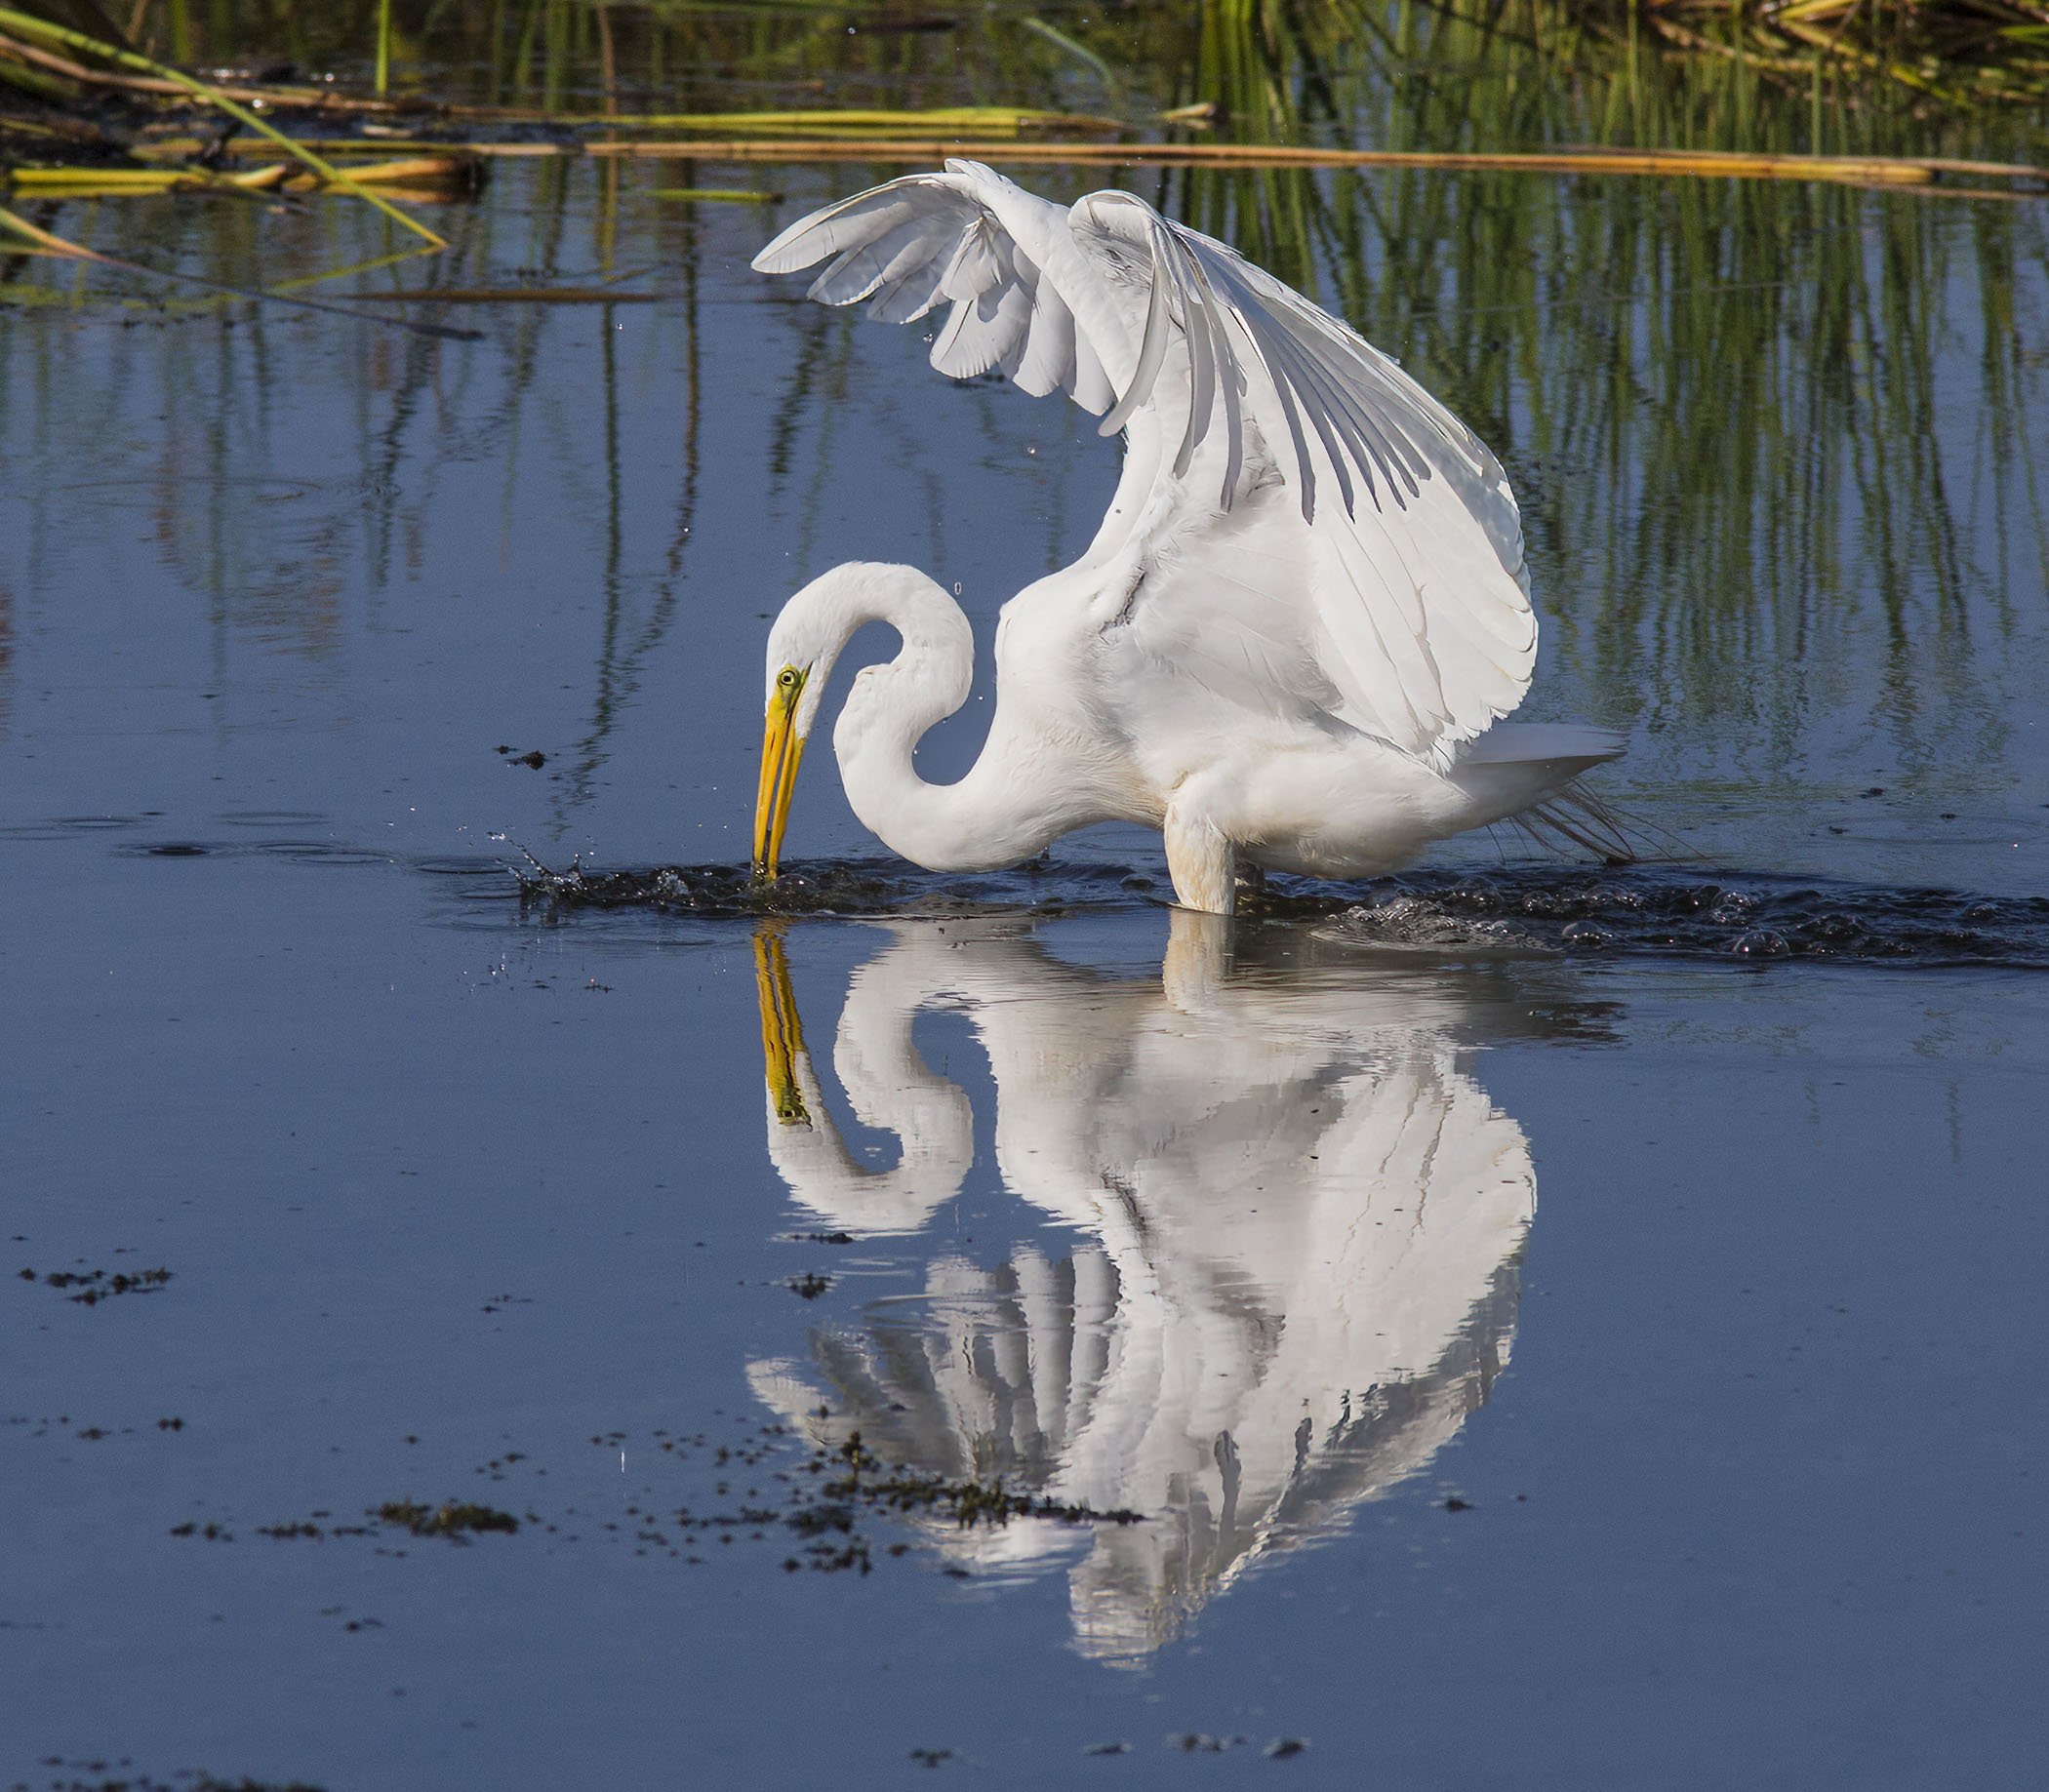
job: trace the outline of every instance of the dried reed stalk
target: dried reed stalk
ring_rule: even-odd
[[[583,154],[729,161],[812,162],[927,162],[954,155],[984,160],[1060,164],[1133,164],[1251,168],[1263,167],[1406,168],[1587,175],[1619,175],[1829,181],[1882,185],[1927,185],[1949,174],[2049,182],[2049,170],[2028,164],[1985,163],[1947,158],[1759,154],[1736,151],[1589,149],[1493,153],[1365,150],[1306,146],[1213,143],[1035,143],[894,139],[865,140],[766,139],[598,142],[583,144]]]
[[[382,197],[362,186],[222,92],[177,69],[13,8],[0,7],[0,27],[5,27],[10,50],[34,50],[36,41],[51,43],[122,68],[135,70],[151,82],[164,83],[227,114],[245,128],[275,142],[330,183],[356,196],[439,248],[446,248],[446,240]],[[93,72],[78,64],[80,75],[90,78]]]

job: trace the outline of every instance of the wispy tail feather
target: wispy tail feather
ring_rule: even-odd
[[[1609,866],[1691,859],[1700,856],[1675,835],[1625,811],[1577,778],[1546,800],[1507,819],[1539,849],[1564,856],[1586,855]]]

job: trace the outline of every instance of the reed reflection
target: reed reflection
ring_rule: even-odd
[[[911,1036],[920,1014],[965,1014],[986,1053],[994,1086],[995,1168],[1005,1189],[1082,1235],[1059,1261],[1031,1244],[986,1264],[935,1237],[920,1297],[873,1302],[856,1327],[820,1327],[804,1360],[759,1361],[749,1371],[757,1396],[816,1444],[836,1448],[857,1430],[874,1454],[950,1479],[980,1479],[1099,1509],[1145,1510],[1146,1524],[1078,1533],[1044,1524],[934,1533],[942,1548],[979,1573],[1067,1568],[1077,1645],[1091,1656],[1133,1662],[1159,1647],[1262,1557],[1340,1531],[1355,1506],[1420,1471],[1489,1394],[1510,1348],[1536,1184],[1526,1135],[1469,1073],[1473,1042],[1603,1029],[1596,1007],[1535,1007],[1507,972],[1419,972],[1352,962],[1299,929],[1254,930],[1177,911],[1161,978],[1135,980],[1060,961],[1017,922],[892,923],[890,942],[851,976],[830,1061],[858,1119],[902,1138],[900,1162],[875,1171],[850,1153],[829,1113],[798,1021],[779,940],[758,939],[771,1158],[797,1201],[824,1223],[854,1235],[918,1234],[961,1186],[975,1159],[975,1111],[967,1092],[927,1065]]]

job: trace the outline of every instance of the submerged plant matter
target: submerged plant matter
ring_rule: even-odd
[[[394,1531],[464,1546],[480,1534],[539,1533],[559,1542],[577,1542],[590,1532],[634,1543],[636,1555],[656,1554],[702,1566],[695,1549],[707,1542],[793,1540],[797,1553],[781,1559],[783,1572],[871,1573],[878,1545],[862,1526],[870,1519],[936,1521],[951,1531],[971,1531],[1031,1521],[1070,1527],[1141,1525],[1146,1515],[1128,1509],[1104,1510],[1011,1488],[998,1476],[954,1478],[895,1465],[867,1452],[858,1431],[831,1445],[797,1451],[785,1426],[768,1422],[741,1442],[713,1447],[703,1434],[683,1438],[658,1432],[642,1454],[668,1469],[707,1456],[702,1467],[714,1473],[716,1504],[708,1511],[682,1505],[665,1511],[633,1500],[623,1509],[627,1523],[590,1519],[575,1507],[562,1508],[551,1518],[528,1509],[523,1517],[478,1501],[446,1500],[437,1505],[403,1497],[367,1509],[361,1523],[337,1522],[330,1511],[252,1527],[254,1534],[273,1541],[326,1544],[386,1536]],[[238,1540],[230,1521],[191,1519],[170,1528],[172,1537],[231,1544]],[[508,1452],[476,1470],[498,1483],[530,1458],[522,1452]],[[731,1498],[731,1478],[743,1470],[760,1476],[740,1499]],[[590,1440],[608,1453],[625,1442],[624,1433],[610,1433]],[[899,1540],[880,1547],[887,1556],[904,1557],[910,1546]]]

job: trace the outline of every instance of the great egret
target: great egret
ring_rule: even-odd
[[[903,637],[897,658],[857,676],[833,734],[846,793],[856,816],[897,853],[930,869],[991,869],[1024,859],[1071,828],[1113,818],[1161,827],[1176,896],[1185,907],[1230,913],[1238,862],[1327,877],[1381,873],[1442,837],[1531,811],[1585,842],[1571,780],[1623,749],[1619,737],[1593,728],[1499,725],[1526,694],[1537,645],[1517,507],[1498,461],[1466,427],[1359,336],[1231,250],[1119,191],[1097,192],[1063,210],[975,162],[953,160],[828,206],[787,227],[753,259],[757,270],[783,273],[826,261],[809,297],[901,324],[952,301],[930,357],[939,372],[965,378],[996,367],[1034,396],[1061,390],[1127,439],[1123,471],[1105,521],[1082,558],[1010,598],[996,631],[997,703],[984,751],[957,784],[929,784],[911,763],[918,737],[967,700],[975,649],[966,617],[934,580],[910,567],[852,562],[825,573],[787,601],[768,636],[765,732],[753,842],[757,875],[774,880],[800,759],[837,655],[864,622],[885,621]]]
[[[1527,1137],[1473,1078],[1473,1045],[1586,1025],[1480,974],[1417,976],[1351,961],[1294,931],[1251,967],[1225,964],[1219,918],[1175,910],[1164,978],[1121,978],[1060,958],[1010,921],[892,923],[888,946],[851,974],[828,1058],[860,1122],[900,1135],[902,1161],[885,1169],[846,1149],[803,1040],[779,941],[758,941],[772,1161],[806,1213],[854,1237],[899,1234],[898,1259],[926,1257],[920,1296],[896,1294],[812,1333],[810,1361],[778,1357],[749,1367],[755,1393],[814,1446],[839,1450],[854,1432],[886,1461],[949,1479],[989,1479],[1065,1503],[1145,1512],[1145,1525],[1103,1528],[1085,1544],[1053,1527],[944,1528],[940,1546],[976,1571],[1067,1567],[1080,1648],[1099,1658],[1142,1658],[1260,1558],[1342,1531],[1357,1503],[1421,1471],[1487,1396],[1513,1343],[1520,1258],[1537,1201]],[[1059,1231],[1001,1254],[930,1224],[976,1164]],[[914,1040],[918,1016],[940,1010],[966,1016],[986,1054],[991,1087],[979,1119],[967,1089],[927,1065]]]

